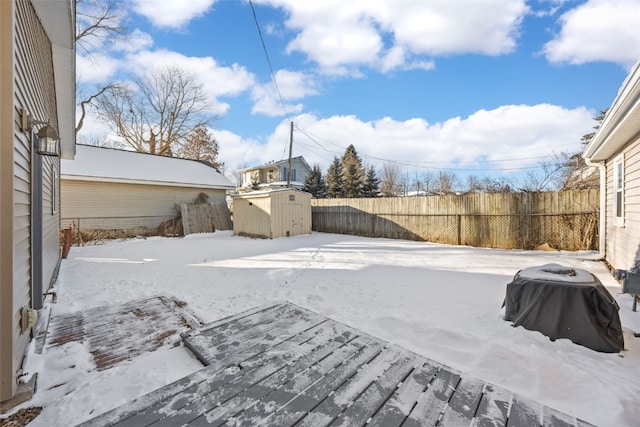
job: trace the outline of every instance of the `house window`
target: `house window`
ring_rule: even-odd
[[[615,223],[618,226],[624,226],[624,160],[623,156],[619,156],[614,160],[613,181],[613,194],[614,196],[613,207]]]
[[[284,179],[282,180],[289,180],[288,172],[288,168],[284,167],[283,170],[284,174],[283,172]],[[296,181],[296,169],[292,169],[291,172],[291,181]]]

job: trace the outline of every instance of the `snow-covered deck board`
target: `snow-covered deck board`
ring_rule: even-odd
[[[87,422],[84,426],[213,425],[253,426],[258,424],[284,426],[356,425],[387,426],[458,425],[495,426],[581,426],[589,424],[472,377],[290,303],[283,303],[229,317],[183,336],[185,343],[206,366],[202,370]]]

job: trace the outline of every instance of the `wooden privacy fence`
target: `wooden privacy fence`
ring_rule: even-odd
[[[511,249],[533,249],[545,243],[553,248],[563,250],[598,250],[598,223],[599,191],[595,189],[556,192],[475,194],[411,197],[347,199],[312,199],[312,224],[314,231],[375,237],[427,241],[458,245]]]

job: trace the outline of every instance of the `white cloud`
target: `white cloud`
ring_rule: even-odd
[[[303,98],[307,96],[317,94],[316,83],[312,76],[305,73],[297,72],[286,70],[280,70],[275,73],[275,77],[278,87],[280,96],[279,96],[272,81],[263,85],[258,85],[253,88],[251,96],[254,102],[252,113],[263,114],[276,117],[285,115],[280,97],[284,101],[287,113],[292,114],[296,114],[302,112],[303,106],[301,103],[293,104],[287,101],[295,101]]]
[[[213,57],[189,57],[176,52],[165,50],[156,50],[154,51],[142,51],[129,56],[127,62],[131,71],[140,76],[169,67],[177,67],[194,74],[203,85],[205,92],[209,96],[213,113],[222,115],[228,111],[229,105],[219,100],[218,97],[231,96],[236,96],[248,89],[254,84],[255,76],[237,63],[229,67],[221,66]]]
[[[348,144],[353,144],[366,162],[380,169],[385,161],[395,161],[406,169],[424,171],[445,168],[479,168],[487,165],[480,162],[491,161],[490,168],[508,169],[537,166],[541,157],[566,152],[575,152],[581,150],[580,137],[592,129],[594,112],[585,108],[567,109],[556,105],[540,104],[531,106],[525,105],[509,105],[490,110],[481,110],[465,118],[455,117],[440,123],[431,124],[420,118],[398,121],[388,117],[366,122],[353,115],[319,118],[311,114],[303,114],[295,118],[294,155],[304,155],[310,164],[319,163],[325,172],[335,155],[340,158]],[[238,150],[247,160],[247,153],[252,152],[255,159],[250,165],[285,158],[290,123],[286,120],[280,123],[264,144],[259,147],[253,146]],[[226,162],[228,153],[221,151],[221,156]],[[230,164],[239,163],[234,159]]]
[[[142,31],[138,29],[135,29],[123,39],[116,39],[112,47],[112,51],[136,52],[144,49],[148,49],[152,47],[154,43],[153,38],[149,34]]]
[[[283,9],[288,15],[285,26],[297,34],[288,45],[288,52],[302,52],[311,60],[317,63],[326,74],[357,74],[358,68],[364,66],[389,71],[395,68],[420,68],[429,69],[433,67],[432,56],[471,53],[498,55],[512,52],[515,48],[522,19],[530,11],[524,0],[489,0],[480,2],[473,0],[451,2],[446,0],[423,1],[413,0],[353,0],[345,3],[341,0],[327,0],[320,2],[304,2],[293,0],[257,0]]]
[[[590,0],[570,10],[561,16],[560,21],[562,28],[557,37],[546,44],[544,50],[547,59],[552,62],[579,64],[597,61],[604,61],[617,63],[625,67],[629,67],[634,64],[640,54],[640,32],[636,29],[640,28],[640,0]]]
[[[189,21],[202,15],[209,10],[216,0],[190,0],[186,1],[174,0],[167,0],[163,1],[153,0],[134,0],[134,10],[139,14],[144,16],[152,22],[156,27],[177,29],[186,25]]]
[[[87,56],[79,55],[76,56],[76,78],[79,84],[103,83],[109,81],[115,75],[121,63],[116,58],[101,54],[96,53]]]

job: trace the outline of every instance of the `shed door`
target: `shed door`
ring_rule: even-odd
[[[293,204],[288,206],[288,208],[290,211],[291,229],[292,235],[296,235],[303,234],[303,227],[304,223],[303,218],[303,212],[302,205],[298,204]]]

